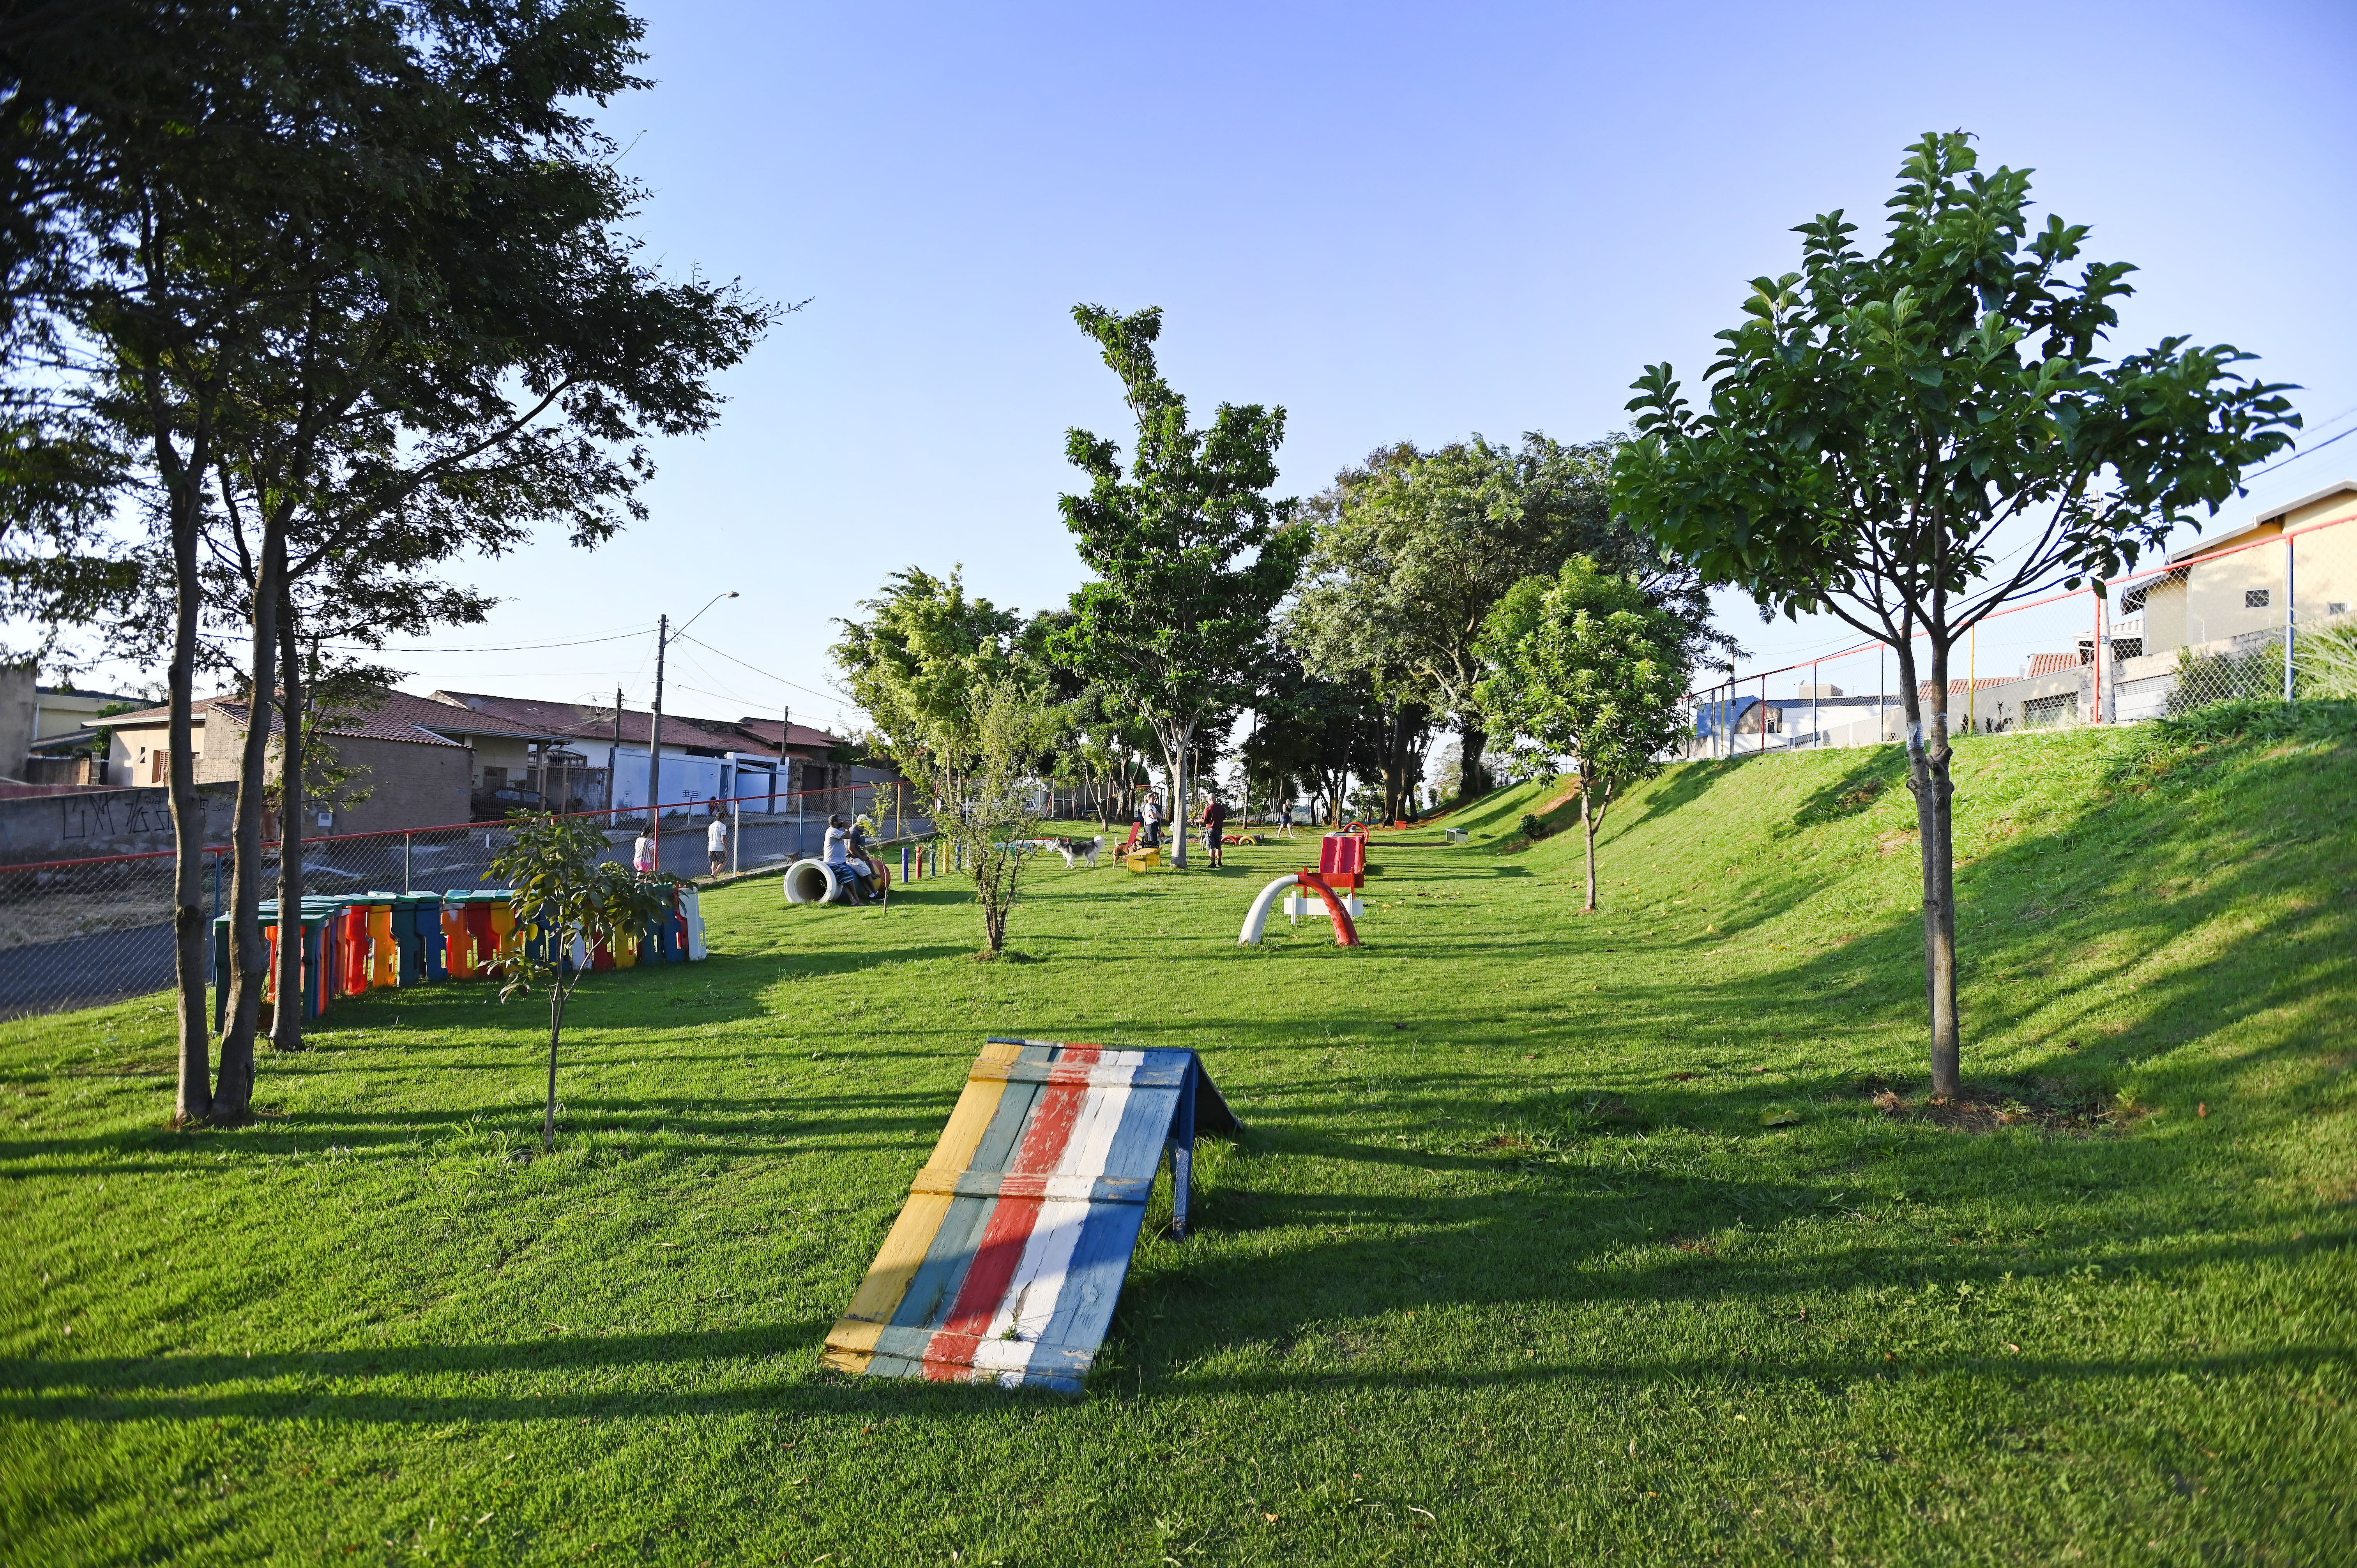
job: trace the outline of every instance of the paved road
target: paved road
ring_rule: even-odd
[[[174,980],[174,950],[170,925],[163,924],[0,950],[0,1020],[94,1006],[168,988]]]

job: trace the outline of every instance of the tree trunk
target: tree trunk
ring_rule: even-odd
[[[1907,745],[1910,790],[1916,798],[1921,862],[1927,997],[1933,1097],[1950,1099],[1961,1093],[1952,830],[1952,754],[1947,733],[1947,648],[1936,640],[1932,645],[1931,698],[1927,713],[1921,682],[1916,677],[1911,641],[1897,650],[1908,725]]]
[[[178,1074],[176,1121],[185,1123],[209,1119],[212,1112],[210,1024],[207,1015],[207,950],[210,934],[203,903],[203,852],[208,825],[194,776],[192,703],[200,589],[197,560],[202,470],[172,485],[168,502],[175,578],[175,621],[169,670],[168,788],[175,838],[174,919]]]
[[[275,1004],[272,1027],[273,1049],[288,1053],[303,1049],[304,1002],[301,908],[303,891],[302,818],[306,809],[304,783],[307,737],[305,678],[299,657],[297,629],[292,604],[285,604],[278,617],[279,678],[277,684],[281,722],[280,770],[279,938]]]
[[[1172,837],[1170,862],[1173,869],[1182,871],[1187,868],[1186,768],[1194,739],[1194,726],[1190,724],[1169,725],[1163,736],[1167,773],[1171,795],[1166,813],[1167,827]]]
[[[1596,846],[1596,835],[1600,826],[1600,813],[1592,812],[1593,781],[1583,769],[1580,779],[1580,796],[1581,816],[1586,843],[1586,901],[1584,912],[1594,913],[1598,909]]]
[[[1462,803],[1488,791],[1491,787],[1490,779],[1482,759],[1486,746],[1486,732],[1481,725],[1469,720],[1460,722],[1460,779],[1458,800]]]
[[[271,719],[275,704],[275,675],[280,660],[278,625],[285,565],[283,525],[265,512],[253,596],[248,723],[241,754],[234,816],[228,1020],[220,1044],[214,1096],[216,1120],[241,1121],[250,1111],[254,1083],[254,1043],[269,959],[258,916],[262,880],[262,815],[268,774]]]
[[[559,1043],[566,993],[565,988],[561,982],[551,983],[551,1029],[544,1121],[544,1150],[554,1154],[554,1116]]]

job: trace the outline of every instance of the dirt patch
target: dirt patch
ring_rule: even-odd
[[[2149,1108],[2100,1094],[2083,1085],[2050,1079],[2020,1079],[1970,1086],[1963,1095],[1948,1099],[1909,1093],[1889,1081],[1868,1081],[1860,1090],[1875,1108],[1892,1120],[1923,1122],[1964,1132],[1988,1133],[2008,1126],[2033,1125],[2050,1133],[2081,1134],[2127,1125],[2151,1113]]]
[[[1692,1236],[1672,1239],[1668,1244],[1674,1250],[1692,1254],[1703,1256],[1716,1255],[1717,1250],[1715,1240],[1707,1236]]]
[[[1553,811],[1576,800],[1580,793],[1580,787],[1576,780],[1571,786],[1560,794],[1536,809],[1534,814],[1544,818]]]

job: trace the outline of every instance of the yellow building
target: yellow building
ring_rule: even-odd
[[[2296,626],[2311,628],[2348,615],[2357,599],[2357,480],[2345,480],[2264,512],[2246,526],[2171,553],[2167,574],[2127,589],[2118,604],[2122,614],[2142,613],[2142,655],[2150,660],[2188,647],[2198,652],[2225,651],[2278,639],[2296,607]]]

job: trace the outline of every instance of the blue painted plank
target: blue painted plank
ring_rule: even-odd
[[[892,1326],[910,1328],[940,1326],[955,1301],[998,1199],[993,1197],[954,1197],[928,1251],[889,1321]],[[1008,1082],[988,1126],[967,1168],[973,1171],[1005,1171],[1044,1091],[1040,1084]],[[1020,1059],[1043,1062],[1049,1058],[1050,1047],[1025,1045]]]

